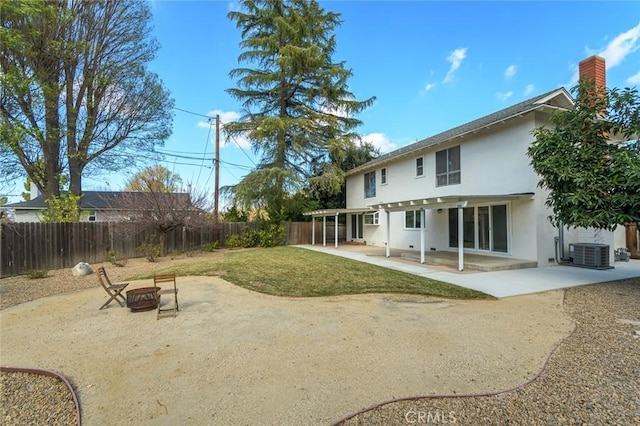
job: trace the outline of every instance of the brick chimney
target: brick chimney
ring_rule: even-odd
[[[603,102],[604,104],[606,93],[606,72],[605,59],[599,56],[595,55],[583,60],[579,64],[579,80],[595,83],[594,93],[590,93],[592,97],[590,102]],[[599,116],[606,117],[606,105],[603,104]]]
[[[606,88],[606,74],[605,59],[595,55],[583,60],[579,64],[579,76],[580,80],[586,79],[594,81],[598,88]]]

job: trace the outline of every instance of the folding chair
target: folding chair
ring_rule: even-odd
[[[114,299],[121,307],[126,307],[126,298],[121,294],[123,290],[127,287],[129,283],[125,282],[117,283],[111,283],[107,275],[106,271],[104,267],[99,267],[96,273],[98,280],[104,289],[110,296],[109,300],[102,305],[99,310],[106,308]],[[118,298],[119,296],[125,304],[123,304]]]
[[[176,286],[176,278],[175,273],[165,273],[163,274],[154,274],[154,285],[158,299],[157,310],[157,321],[161,314],[165,312],[173,312],[174,318],[179,310],[177,294],[178,294],[178,290]],[[167,307],[161,307],[161,294],[174,294],[174,302],[171,306]],[[168,288],[162,289],[157,285],[163,283],[173,283],[173,288]]]

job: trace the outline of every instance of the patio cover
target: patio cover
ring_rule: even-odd
[[[480,195],[455,195],[439,197],[412,199],[398,202],[382,203],[371,205],[372,209],[384,210],[386,214],[386,235],[387,239],[386,252],[386,257],[390,257],[390,224],[389,215],[391,211],[421,210],[420,244],[420,262],[425,264],[425,210],[436,209],[445,209],[456,208],[459,210],[458,219],[458,269],[462,272],[464,261],[463,210],[468,204],[475,203],[533,199],[534,193],[520,193],[518,194]]]
[[[335,224],[334,228],[335,232],[335,248],[338,248],[338,218],[341,213],[347,214],[372,213],[377,211],[369,207],[364,208],[354,208],[350,209],[346,208],[338,209],[328,209],[318,210],[302,213],[306,216],[312,216],[312,245],[315,245],[315,217],[323,217],[323,246],[326,246],[326,220],[328,216],[333,216]]]

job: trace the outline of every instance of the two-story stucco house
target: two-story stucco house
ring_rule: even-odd
[[[537,127],[551,125],[550,117],[555,110],[573,108],[573,97],[563,88],[559,88],[383,155],[347,173],[347,199],[344,211],[347,215],[347,239],[372,245],[390,248],[420,251],[423,263],[425,251],[453,251],[459,253],[459,267],[462,271],[464,253],[511,257],[534,262],[540,267],[554,264],[557,257],[557,239],[564,240],[564,250],[573,241],[610,244],[610,259],[613,264],[613,248],[624,245],[624,228],[613,233],[599,230],[558,230],[547,220],[551,212],[544,204],[548,194],[537,185],[539,180],[530,163],[527,150],[534,139],[531,132]],[[605,86],[604,58],[592,57],[580,63],[581,77],[596,79],[596,83]]]

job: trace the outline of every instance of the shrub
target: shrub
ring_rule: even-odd
[[[255,230],[251,228],[245,228],[240,236],[241,246],[247,248],[255,247],[259,245],[260,239],[259,233]]]
[[[272,224],[263,228],[259,233],[259,243],[260,247],[274,247],[283,244],[285,235],[285,229],[280,225]]]
[[[202,249],[203,251],[212,252],[218,249],[218,241],[215,241],[205,244],[202,245]]]
[[[116,250],[110,250],[106,252],[106,261],[110,262],[113,265],[117,267],[124,267],[127,263],[128,260],[124,257],[122,258],[118,258],[120,257]]]
[[[44,278],[48,276],[48,270],[32,270],[27,273],[27,277],[30,279],[39,279]]]
[[[141,254],[150,262],[156,262],[161,253],[161,246],[159,243],[145,242],[136,247],[136,251]]]
[[[233,234],[227,238],[225,242],[225,246],[228,248],[236,248],[241,246],[242,245],[240,235],[238,234]]]
[[[168,254],[171,260],[173,260],[177,258],[178,257],[184,253],[180,250],[176,250],[178,249],[174,250],[171,250]]]

